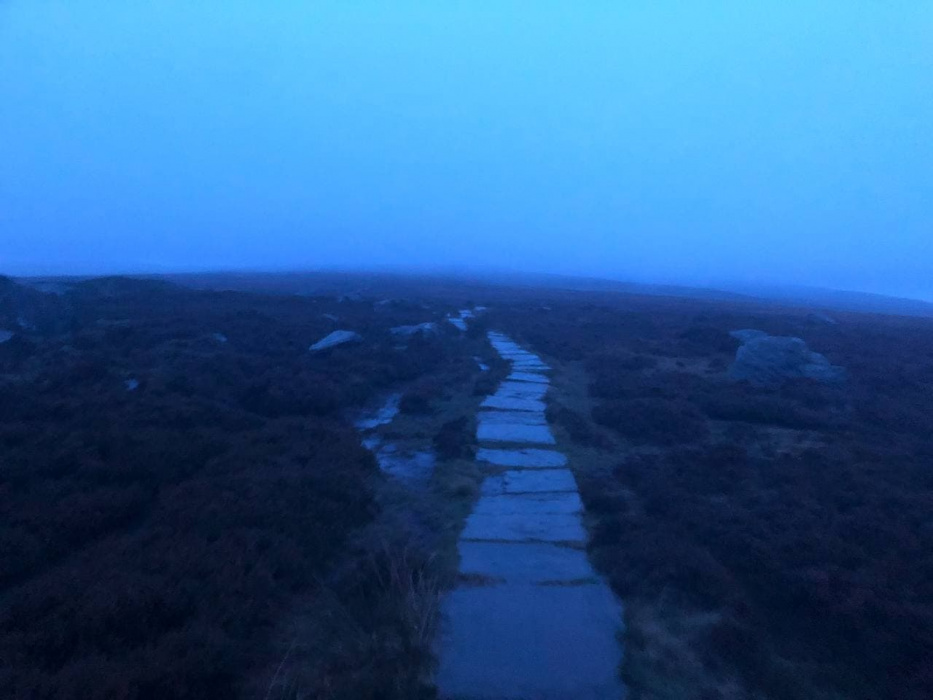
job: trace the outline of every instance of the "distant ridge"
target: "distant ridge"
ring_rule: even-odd
[[[791,285],[724,284],[718,288],[681,285],[642,283],[604,278],[549,273],[454,269],[374,269],[342,270],[332,269],[283,271],[237,270],[229,271],[126,275],[133,278],[169,280],[188,287],[278,293],[324,293],[368,290],[375,293],[383,282],[395,283],[406,279],[438,286],[453,283],[510,287],[559,289],[583,292],[599,292],[684,298],[713,301],[777,304],[843,311],[933,318],[933,302],[871,293]],[[96,278],[92,276],[41,276],[16,279],[34,288],[47,289],[63,281],[74,282]]]
[[[489,280],[501,283],[554,287],[584,291],[604,291],[659,296],[667,296],[724,301],[768,302],[820,308],[843,311],[926,317],[933,317],[933,303],[920,300],[869,293],[814,287],[787,285],[741,285],[727,284],[720,288],[630,282],[599,278],[576,277],[552,274],[513,273],[485,275]],[[471,277],[483,278],[482,274]]]
[[[844,311],[927,317],[933,317],[933,304],[922,300],[897,297],[871,293],[802,286],[759,285],[747,285],[734,288],[741,293],[761,299],[773,300],[798,305],[814,306]]]

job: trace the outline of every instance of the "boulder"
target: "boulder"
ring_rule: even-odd
[[[737,381],[746,380],[757,386],[773,386],[792,378],[807,378],[826,383],[839,383],[845,380],[845,369],[831,364],[826,357],[809,349],[805,341],[799,338],[771,336],[760,331],[746,330],[730,334],[743,342],[729,371],[730,377]]]
[[[362,336],[355,332],[346,330],[336,330],[323,338],[316,343],[310,346],[309,350],[312,352],[317,352],[335,347],[341,345],[349,343],[362,342]]]

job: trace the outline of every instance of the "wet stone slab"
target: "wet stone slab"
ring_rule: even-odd
[[[453,699],[618,700],[625,696],[616,673],[622,656],[616,637],[622,626],[620,605],[603,584],[565,585],[502,584],[490,586],[461,587],[446,597],[443,607],[445,621],[442,632],[440,662],[436,680],[441,697]]]
[[[542,374],[532,372],[514,371],[507,377],[507,381],[520,381],[545,384],[549,383],[549,378]]]
[[[512,363],[512,369],[516,371],[525,371],[538,372],[549,371],[550,367],[545,363],[538,361],[518,361]]]
[[[523,493],[563,492],[577,492],[577,486],[572,473],[567,469],[511,470],[499,475],[487,477],[482,484],[482,495],[497,495]]]
[[[460,571],[463,575],[480,577],[508,583],[567,583],[591,580],[595,575],[584,551],[578,548],[546,543],[511,543],[464,541],[458,545],[460,557]]]
[[[473,513],[469,517],[462,535],[463,540],[535,542],[585,543],[586,537],[579,514],[575,513],[544,513],[540,514],[526,513],[492,514]]]
[[[521,371],[544,372],[550,370],[549,366],[544,363],[538,358],[518,357],[514,358],[506,358],[511,364],[513,371]]]
[[[508,349],[499,349],[497,352],[505,359],[511,361],[540,361],[539,357],[529,352],[518,349],[514,350]]]
[[[477,418],[480,423],[519,425],[546,425],[547,423],[544,412],[507,411],[493,410],[485,410],[478,413]]]
[[[480,448],[476,454],[476,460],[497,466],[510,467],[519,467],[535,469],[543,469],[567,466],[567,459],[562,453],[552,450],[531,448],[515,449],[502,449]]]
[[[532,399],[523,399],[495,396],[491,396],[482,401],[481,407],[506,410],[544,412],[546,407],[543,401]]]
[[[477,428],[477,437],[478,441],[527,443],[534,444],[551,445],[555,444],[555,439],[547,425],[527,425],[511,423],[485,422],[480,422]]]
[[[586,534],[582,521],[583,507],[566,456],[556,450],[522,446],[516,449],[493,448],[487,444],[503,439],[531,445],[544,438],[554,441],[544,414],[548,379],[542,372],[548,365],[503,335],[490,332],[488,338],[504,358],[512,363],[512,373],[484,403],[478,417],[477,438],[488,443],[477,451],[476,459],[490,470],[503,466],[507,471],[485,478],[481,496],[467,522],[459,542],[461,585],[444,599],[437,684],[441,698],[487,700],[596,700],[624,698],[624,689],[617,675],[623,652],[617,639],[622,625],[622,607],[589,563],[584,550]]]
[[[528,493],[513,495],[488,495],[480,498],[474,510],[474,514],[494,515],[527,514],[531,515],[550,514],[573,514],[582,512],[582,505],[579,495],[574,492],[560,492],[556,493]]]
[[[493,396],[503,398],[532,399],[539,399],[543,398],[548,390],[548,385],[528,382],[518,382],[504,381],[497,389]]]

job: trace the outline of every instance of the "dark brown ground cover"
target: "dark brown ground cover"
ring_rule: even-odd
[[[376,306],[375,301],[190,291],[160,282],[114,278],[81,282],[62,295],[41,294],[4,280],[0,293],[0,327],[27,326],[0,350],[0,696],[14,698],[177,698],[236,697],[249,673],[270,663],[268,637],[292,602],[342,563],[346,541],[378,513],[379,471],[346,419],[346,413],[392,387],[455,365],[456,332],[412,340],[403,351],[388,330],[391,326],[428,320],[434,312],[402,300]],[[312,355],[307,347],[337,327],[358,331],[366,342]],[[375,582],[356,580],[354,594],[364,599]]]
[[[41,294],[0,280],[0,327],[13,328],[25,308],[28,326],[0,350],[0,696],[48,698],[237,697],[246,679],[278,663],[269,642],[296,599],[315,609],[316,581],[343,581],[340,610],[352,604],[407,623],[385,599],[385,573],[399,568],[396,561],[346,559],[346,543],[380,516],[382,479],[346,419],[346,411],[403,386],[407,409],[417,418],[457,376],[483,395],[500,376],[476,375],[472,357],[448,323],[437,338],[415,338],[402,353],[387,328],[426,320],[475,301],[493,307],[487,322],[564,367],[578,367],[587,376],[587,409],[551,400],[548,417],[599,459],[574,464],[590,517],[591,553],[620,595],[632,605],[676,600],[678,611],[710,611],[688,641],[709,672],[738,675],[751,693],[770,698],[927,698],[933,694],[933,349],[933,327],[925,320],[839,313],[837,326],[815,320],[804,310],[697,300],[497,287],[409,286],[388,304],[365,289],[339,303],[340,281],[329,296],[290,295],[287,280],[276,297],[242,292],[194,292],[159,282],[112,279],[80,283],[63,295]],[[848,370],[849,383],[834,388],[800,380],[767,390],[727,381],[726,372],[737,345],[727,332],[745,327],[798,336]],[[470,425],[455,417],[432,437],[444,457],[470,457]],[[316,356],[307,346],[338,327],[363,333],[366,343]],[[393,697],[391,688],[378,688],[381,666],[394,667],[406,659],[403,643],[392,660],[373,657],[365,687],[372,697]],[[337,652],[333,680],[355,671]],[[699,684],[680,697],[718,697]],[[647,687],[632,677],[634,698]],[[673,676],[681,670],[675,660],[664,669]],[[647,632],[632,627],[628,642]]]

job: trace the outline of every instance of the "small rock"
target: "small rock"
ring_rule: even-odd
[[[812,312],[807,315],[807,320],[811,323],[821,325],[827,325],[834,326],[839,324],[835,319],[824,313],[820,312]]]
[[[131,378],[124,381],[124,384],[127,391],[130,392],[137,390],[139,387],[140,383],[136,378]]]
[[[312,352],[317,352],[344,344],[358,342],[362,341],[362,336],[355,332],[346,330],[338,330],[331,333],[316,343],[310,346],[309,350]]]
[[[437,330],[435,322],[426,322],[421,324],[400,326],[391,328],[390,332],[395,335],[404,336],[412,336],[419,333],[430,334],[434,334]]]
[[[227,336],[221,333],[212,334],[213,339],[222,344],[229,342]]]
[[[0,344],[4,343],[8,341],[13,338],[14,334],[13,332],[6,330],[0,330]]]

